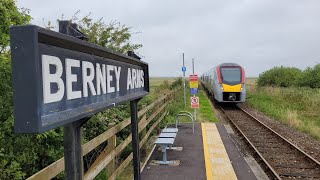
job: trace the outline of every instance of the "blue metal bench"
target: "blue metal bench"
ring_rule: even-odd
[[[167,165],[175,163],[174,161],[168,161],[167,158],[167,152],[166,152],[168,145],[169,147],[173,145],[175,139],[173,138],[158,138],[155,142],[155,144],[160,145],[162,150],[162,157],[163,157],[162,161],[155,161],[156,164]]]
[[[160,146],[160,150],[162,151],[162,157],[163,155],[162,161],[154,161],[155,164],[167,165],[176,164],[180,164],[180,161],[168,161],[167,158],[167,149],[182,151],[182,147],[172,147],[177,134],[178,130],[177,128],[164,128],[160,134],[158,138],[155,142],[155,144]]]

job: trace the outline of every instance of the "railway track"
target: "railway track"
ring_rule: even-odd
[[[270,171],[276,179],[320,179],[320,163],[316,160],[273,130],[244,110],[237,106],[232,106],[220,105],[221,109],[234,126],[246,140]]]

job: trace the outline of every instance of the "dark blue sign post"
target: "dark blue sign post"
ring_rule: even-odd
[[[59,33],[41,28],[33,25],[19,26],[13,26],[10,30],[11,45],[12,73],[14,108],[14,128],[16,133],[42,133],[55,128],[65,126],[64,136],[65,154],[65,179],[82,179],[83,172],[81,144],[81,127],[92,115],[125,102],[131,101],[132,129],[134,165],[138,164],[138,169],[135,168],[135,179],[140,179],[139,150],[137,107],[138,100],[149,93],[149,79],[148,64],[139,60],[132,51],[129,56],[113,52],[103,47],[84,41],[86,38],[77,28],[76,24],[72,24],[67,21],[59,22]]]

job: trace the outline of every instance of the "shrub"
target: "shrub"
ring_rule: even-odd
[[[305,70],[303,72],[299,77],[297,80],[297,85],[303,87],[320,88],[320,64],[318,64],[313,67],[314,68],[308,68]]]
[[[182,78],[180,77],[178,78],[171,84],[170,89],[173,89],[182,85]]]
[[[301,75],[301,73],[302,73],[300,69],[291,67],[286,67],[280,66],[282,67],[275,67],[260,74],[258,79],[257,80],[257,85],[260,86],[271,86],[288,87],[293,86],[296,84],[297,80]]]

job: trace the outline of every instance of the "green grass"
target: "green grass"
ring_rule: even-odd
[[[150,87],[156,87],[160,85],[165,81],[169,81],[167,82],[171,83],[177,78],[173,77],[152,77],[150,78],[149,79]]]
[[[207,97],[204,91],[203,90],[199,90],[199,95],[198,93],[200,105],[199,112],[200,110],[199,114],[203,117],[201,117],[204,122],[208,121],[211,122],[218,122],[218,120],[214,114],[213,107],[210,101]]]
[[[194,116],[194,109],[191,108],[190,95],[190,91],[188,86],[186,86],[186,110],[184,107],[183,87],[182,86],[178,92],[177,98],[176,100],[171,102],[168,107],[169,115],[167,118],[167,122],[170,123],[175,123],[175,116],[181,111],[186,111],[191,112]],[[197,112],[196,122],[218,122],[218,119],[215,117],[213,109],[211,103],[205,94],[205,92],[201,89],[199,89],[198,98],[199,96],[199,100],[200,106],[199,104],[199,109],[196,110]],[[181,117],[180,120],[182,122],[191,122],[190,118],[185,117]]]
[[[173,78],[162,77],[164,78],[160,77],[156,77],[154,78],[150,78],[149,80],[150,94],[147,96],[154,100],[158,98],[159,97],[159,93],[162,89],[166,88],[168,88],[164,86],[164,82],[168,82],[168,84],[170,84],[176,80],[178,78],[171,77]]]
[[[290,88],[268,87],[257,88],[254,83],[247,87],[247,103],[254,108],[279,121],[302,132],[310,135],[316,139],[320,140],[320,113],[319,109],[320,105],[320,89],[302,88]]]

